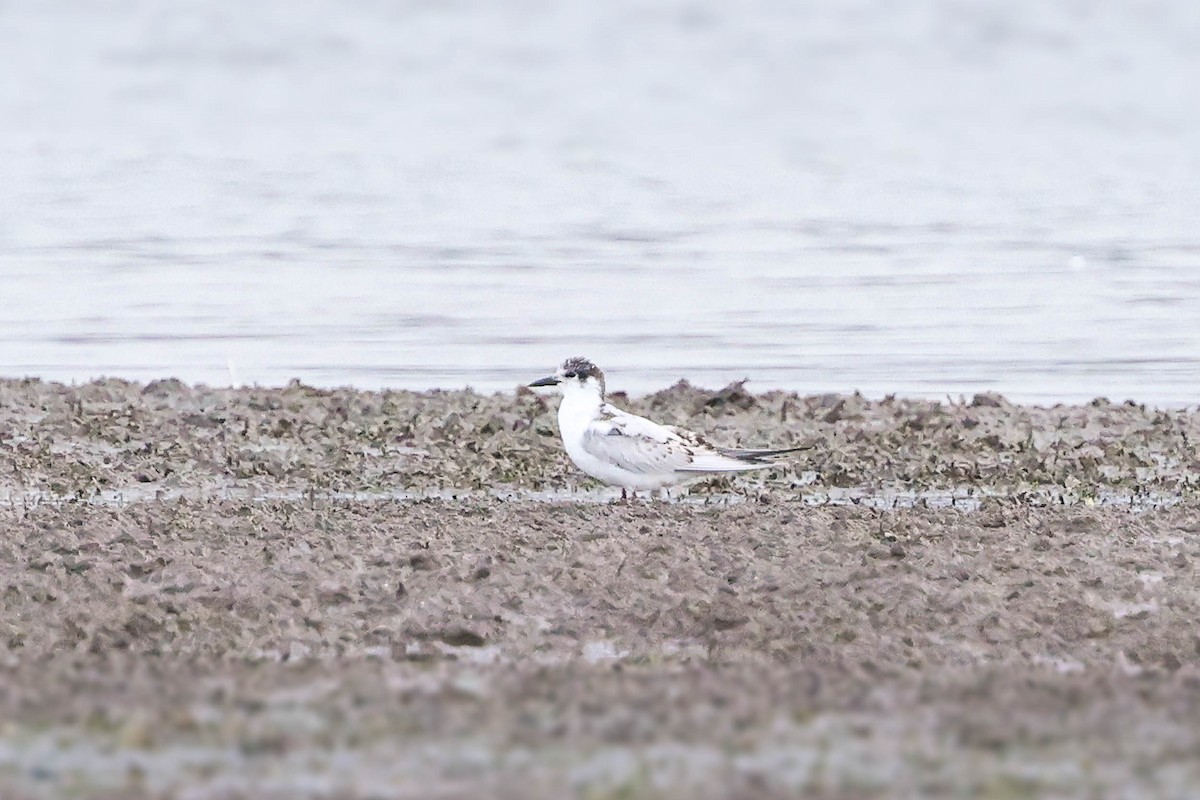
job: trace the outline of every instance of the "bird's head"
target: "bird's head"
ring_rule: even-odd
[[[604,374],[596,365],[586,358],[572,357],[563,362],[554,374],[533,382],[528,386],[535,387],[555,386],[565,396],[580,395],[593,395],[603,400],[605,392]]]

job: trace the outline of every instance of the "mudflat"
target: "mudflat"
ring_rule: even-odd
[[[620,503],[578,474],[561,453],[550,400],[528,393],[326,391],[305,387],[223,389],[106,380],[78,386],[0,381],[0,797],[154,798],[629,797],[1186,797],[1200,789],[1200,413],[1097,400],[1085,406],[1020,407],[992,395],[940,402],[699,390],[685,384],[618,404],[731,445],[812,447],[777,469],[703,483],[671,497]]]

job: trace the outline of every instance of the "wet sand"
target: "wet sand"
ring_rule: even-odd
[[[7,797],[655,797],[1186,797],[1200,788],[1200,502],[1200,413],[1104,403],[1037,410],[986,396],[945,403],[699,390],[683,386],[623,404],[735,445],[813,445],[779,470],[699,485],[669,501],[612,502],[571,468],[561,452],[550,403],[536,395],[203,388],[108,381],[79,386],[0,381],[0,795]]]

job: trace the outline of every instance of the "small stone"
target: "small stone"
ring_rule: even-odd
[[[977,408],[984,407],[998,408],[1003,406],[1004,402],[1003,396],[997,393],[988,392],[973,395],[970,405]]]
[[[448,645],[458,647],[480,647],[484,645],[486,641],[483,636],[466,628],[459,627],[439,631],[434,634],[436,638]]]
[[[409,560],[409,564],[413,569],[420,570],[431,570],[435,568],[436,564],[432,556],[422,553],[412,554]]]

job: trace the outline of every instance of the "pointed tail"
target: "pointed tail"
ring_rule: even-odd
[[[776,449],[752,449],[718,448],[719,452],[725,456],[750,463],[766,462],[770,458],[790,453],[812,449],[813,445],[806,445],[796,447]]]

